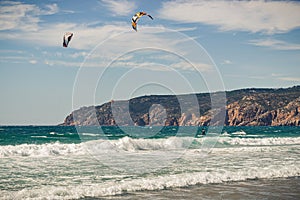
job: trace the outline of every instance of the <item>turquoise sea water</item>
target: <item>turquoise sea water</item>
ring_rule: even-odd
[[[201,135],[202,127],[136,127],[123,127],[119,128],[115,127],[85,127],[63,126],[0,126],[0,146],[7,145],[34,144],[43,144],[57,142],[66,144],[75,143],[79,143],[83,140],[93,140],[99,138],[103,138],[111,140],[119,139],[126,136],[134,138],[151,138],[149,139],[167,138],[173,136],[187,136],[196,137]],[[300,127],[219,127],[218,136],[225,136],[221,134],[225,134],[228,133],[231,138],[253,138],[300,137]],[[239,134],[243,130],[247,135]],[[207,131],[208,127],[203,127]],[[212,129],[210,133],[214,133]]]
[[[262,181],[267,180],[272,181],[288,179],[287,184],[299,185],[300,165],[300,127],[295,127],[136,127],[75,127],[53,126],[1,126],[0,131],[0,178],[0,199],[85,199],[103,198],[130,199],[136,197],[143,198],[150,195],[165,195],[171,190],[179,192],[188,191],[181,188],[200,186],[189,191],[200,197],[199,195],[205,199],[205,195],[209,195],[210,185],[217,184],[226,191],[221,195],[231,194],[227,198],[234,197],[233,187],[240,188],[240,184],[233,183],[249,183],[254,180]],[[248,199],[265,198],[252,191]],[[201,128],[206,129],[206,136],[201,135]],[[297,192],[292,193],[291,198],[298,196]],[[231,192],[225,190],[229,183]],[[215,193],[213,198],[220,199]]]

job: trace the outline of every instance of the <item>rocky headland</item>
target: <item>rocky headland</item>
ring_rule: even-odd
[[[211,105],[212,97],[218,95],[218,93],[206,93],[182,95],[155,95],[138,97],[129,100],[115,101],[111,101],[98,106],[93,106],[83,107],[74,111],[66,117],[62,125],[68,126],[72,125],[91,126],[95,125],[108,126],[145,126],[149,125],[154,126],[195,126],[199,125],[203,126],[214,125],[239,126],[300,126],[300,86],[295,86],[290,88],[270,89],[260,89],[254,88],[237,90],[225,92],[226,96],[226,100],[225,104],[220,103],[213,107]],[[196,96],[197,105],[191,99]],[[183,103],[186,109],[182,110]]]

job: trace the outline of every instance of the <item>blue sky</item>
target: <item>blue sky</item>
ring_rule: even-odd
[[[225,1],[177,0],[171,1],[127,0],[100,0],[80,1],[68,0],[26,1],[0,1],[0,88],[1,95],[0,106],[0,125],[25,124],[60,124],[72,110],[85,105],[97,105],[112,99],[126,99],[140,95],[159,94],[176,94],[256,87],[288,87],[300,84],[300,1]],[[152,16],[154,21],[145,16],[140,19],[137,33],[131,29],[131,18],[136,11],[145,11]],[[74,36],[67,49],[62,47],[62,38],[65,32],[73,32]]]

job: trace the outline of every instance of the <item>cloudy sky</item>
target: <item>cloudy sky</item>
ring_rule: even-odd
[[[0,1],[0,90],[1,94],[0,105],[0,125],[27,124],[59,124],[72,110],[82,106],[99,104],[114,99],[127,99],[136,96],[154,94],[175,94],[227,90],[254,87],[288,87],[300,84],[300,1],[227,1],[176,0],[172,1],[126,0],[91,0],[87,1],[61,0],[25,1]],[[136,11],[145,11],[155,19],[153,20],[145,16],[139,20],[137,33],[131,27],[131,18]],[[62,37],[67,32],[75,33],[67,49],[62,46]]]

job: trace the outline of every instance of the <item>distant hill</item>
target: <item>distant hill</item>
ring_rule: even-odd
[[[270,89],[261,89],[253,88],[230,91],[226,92],[227,104],[217,108],[211,109],[211,96],[219,94],[217,93],[201,93],[196,95],[199,106],[190,101],[192,94],[184,95],[158,95],[144,96],[131,99],[127,101],[111,101],[98,106],[83,107],[69,114],[61,125],[92,125],[115,126],[129,126],[133,125],[142,126],[150,125],[155,126],[195,126],[199,125],[203,126],[214,125],[239,126],[300,126],[300,86],[295,86],[290,88]],[[184,106],[189,108],[187,112],[182,112],[181,107],[179,102],[184,102]]]

